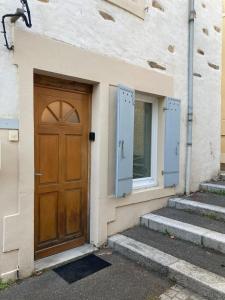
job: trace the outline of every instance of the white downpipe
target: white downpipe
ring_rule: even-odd
[[[193,113],[193,67],[194,45],[194,30],[195,8],[195,0],[189,0],[189,27],[188,48],[188,102],[187,123],[187,138],[186,159],[186,169],[185,188],[185,192],[187,195],[190,194],[190,179],[191,175],[192,141],[192,135]]]

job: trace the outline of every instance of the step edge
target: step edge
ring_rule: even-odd
[[[216,212],[214,213],[224,214],[225,216],[225,208],[221,206],[210,204],[200,202],[187,199],[179,198],[170,198],[168,201],[168,207],[174,208],[179,209],[183,209],[181,208],[177,208],[176,205],[176,204],[180,204],[185,206],[186,205],[194,208],[198,208],[203,209],[209,211]]]
[[[206,190],[206,191],[211,189],[214,188],[216,190],[225,190],[225,185],[218,184],[214,183],[201,183],[200,186],[201,189]]]
[[[202,234],[211,232],[212,231],[206,228],[190,224],[191,223],[188,223],[180,221],[174,219],[151,213],[149,214],[147,214],[141,217],[142,220],[148,220],[148,222],[149,224],[149,221],[156,222],[160,225],[161,224],[171,226],[176,228],[177,229],[181,229],[185,231],[186,232],[194,232],[192,231],[187,228],[195,230],[197,234],[197,232]],[[212,232],[214,232],[213,230]]]
[[[151,269],[150,263],[161,265],[161,268],[167,270],[167,277],[173,280],[175,280],[180,284],[195,291],[203,296],[209,297],[209,294],[214,294],[211,296],[211,300],[220,299],[221,295],[225,296],[225,278],[202,268],[196,266],[184,260],[179,259],[158,249],[145,244],[125,236],[119,234],[114,237],[109,237],[108,241],[109,245],[117,251],[131,259],[135,261],[141,261],[143,265]],[[137,253],[136,248],[131,246],[127,248],[127,240],[129,244],[130,243],[134,243],[141,244],[145,249],[149,249],[147,257],[143,255],[142,260],[140,258],[141,253]],[[169,256],[172,262],[171,264],[163,264],[161,260],[157,257],[156,253],[158,253],[161,258],[161,256],[165,257]],[[184,267],[181,268],[179,265],[186,266],[186,269],[190,271],[189,274],[184,272]],[[120,247],[124,248],[128,251],[121,251]],[[154,265],[153,266],[152,270],[156,271]],[[152,249],[154,249],[154,255],[152,255]],[[147,259],[150,261],[148,262],[142,261]],[[206,281],[207,276],[209,276],[208,280]],[[134,255],[131,257],[132,253]],[[195,276],[192,275],[195,273]],[[195,283],[193,286],[193,282]]]
[[[183,240],[185,240],[204,247],[216,250],[222,253],[225,253],[225,234],[224,234],[197,226],[187,223],[179,221],[169,218],[152,214],[148,214],[141,217],[140,221],[141,225],[150,229],[158,232],[165,233],[168,227],[168,232]]]

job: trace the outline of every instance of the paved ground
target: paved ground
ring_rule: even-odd
[[[180,286],[176,285],[169,289],[163,294],[159,297],[159,300],[206,300],[206,298],[203,298],[198,295],[187,290]]]
[[[18,284],[15,284],[7,290],[0,292],[0,300],[57,300],[72,300],[70,299],[78,300],[158,300],[160,295],[165,293],[173,284],[165,278],[163,278],[156,273],[151,273],[142,267],[115,253],[112,253],[110,249],[101,250],[97,255],[113,264],[111,266],[81,280],[71,284],[66,282],[53,271],[48,271],[40,276],[27,279]],[[160,298],[163,300],[167,298]]]

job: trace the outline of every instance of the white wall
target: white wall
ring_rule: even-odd
[[[196,6],[197,16],[196,20],[195,41],[194,71],[202,75],[202,78],[194,77],[194,113],[193,136],[193,148],[192,171],[192,188],[197,188],[199,181],[203,181],[209,179],[213,176],[217,175],[220,161],[220,124],[221,120],[220,116],[221,110],[221,62],[222,17],[222,2],[214,0],[215,1],[196,1]],[[219,71],[208,66],[208,62],[214,64],[220,67]],[[206,54],[202,56],[197,53],[197,49],[202,49]],[[209,32],[208,36],[201,31],[205,27]],[[221,30],[219,34],[216,30],[215,32],[214,26],[218,26]],[[202,8],[202,3],[205,3],[206,8]]]
[[[147,13],[144,21],[121,9],[102,0],[68,0],[64,3],[60,0],[49,0],[49,3],[44,3],[37,0],[29,0],[32,16],[33,26],[31,31],[57,40],[112,57],[117,57],[130,63],[150,69],[147,61],[154,61],[167,68],[161,72],[174,76],[174,97],[181,99],[182,111],[181,142],[181,164],[180,185],[176,192],[184,192],[186,125],[187,91],[188,0],[159,0],[165,10],[163,11],[151,7]],[[222,5],[220,0],[196,0],[196,9],[197,15],[196,20],[194,72],[201,74],[201,78],[194,76],[194,116],[193,139],[192,182],[192,189],[197,190],[199,182],[207,180],[216,175],[219,169],[220,153],[220,70],[216,70],[208,66],[208,62],[220,66],[221,48],[221,33],[214,31],[214,25],[221,27],[221,21]],[[17,68],[13,63],[13,55],[4,46],[3,36],[0,36],[0,117],[19,117],[18,104],[18,89]],[[0,227],[2,227],[2,217],[7,214],[14,214],[18,210],[16,175],[17,177],[17,165],[14,160],[17,153],[17,145],[9,143],[7,147],[7,132],[2,132],[2,137],[5,142],[4,150],[5,160],[9,166],[4,165],[4,170],[0,172],[0,191],[4,190],[4,195],[0,193]],[[0,15],[14,11],[20,4],[20,0],[0,0]],[[106,11],[114,18],[115,22],[103,19],[98,10]],[[205,51],[204,57],[196,52],[199,48]],[[175,47],[174,53],[168,51],[169,44]],[[20,21],[15,25],[25,29],[24,23]],[[203,27],[210,31],[208,36],[202,32]],[[7,185],[12,190],[7,196],[5,192]],[[10,206],[3,210],[7,206],[1,204],[9,201]],[[114,232],[115,228],[111,228],[108,232]],[[7,30],[11,33],[11,24]],[[11,146],[13,153],[8,152]],[[11,257],[9,252],[8,258],[10,262]],[[205,9],[201,4],[205,3]],[[46,53],[47,56],[52,54]]]
[[[110,56],[118,57],[131,63],[149,68],[147,61],[154,61],[166,67],[166,73],[173,75],[175,80],[174,96],[182,100],[181,169],[181,191],[183,190],[184,176],[186,121],[187,91],[187,50],[188,28],[187,20],[188,16],[188,0],[159,0],[165,11],[154,8],[149,9],[144,21],[121,9],[102,0],[69,0],[63,4],[58,0],[50,0],[48,4],[35,0],[29,0],[32,16],[33,26],[31,31],[74,45]],[[195,52],[195,72],[200,73],[202,78],[195,77],[194,94],[194,114],[192,188],[197,189],[199,181],[209,179],[217,173],[219,166],[220,125],[219,121],[220,101],[220,71],[208,67],[208,61],[220,66],[221,46],[221,33],[215,32],[213,25],[221,26],[221,1],[215,0],[196,1],[196,8],[197,16],[196,21],[195,50],[202,48],[206,54],[202,56]],[[1,38],[0,53],[0,78],[1,82],[0,97],[0,117],[8,116],[13,117],[17,115],[18,93],[16,67],[12,65],[12,55],[3,46],[3,38]],[[19,1],[11,0],[6,1],[0,0],[0,13],[14,12],[15,8],[20,5]],[[103,19],[98,10],[106,11],[114,18],[115,22]],[[168,51],[168,45],[172,45],[176,48],[174,54]],[[205,36],[201,29],[206,27],[209,31],[209,36]],[[25,27],[21,20],[17,26]],[[206,5],[204,9],[202,3]]]

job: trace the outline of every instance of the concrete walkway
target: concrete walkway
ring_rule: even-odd
[[[156,273],[151,273],[144,268],[116,253],[112,253],[111,249],[105,249],[95,254],[108,261],[113,265],[81,280],[71,284],[66,282],[53,271],[48,271],[39,276],[32,277],[14,285],[6,290],[0,292],[0,300],[54,300],[69,300],[73,299],[80,300],[149,300],[161,299],[159,297],[170,289],[173,284]]]
[[[163,294],[159,297],[159,300],[206,300],[206,298],[204,298],[182,287],[178,285],[174,285],[176,286],[173,286],[169,289]]]

